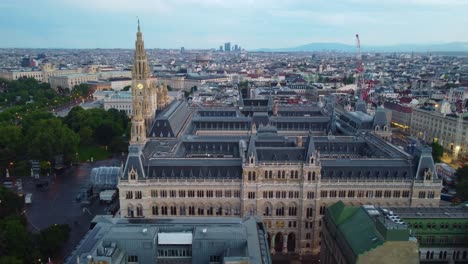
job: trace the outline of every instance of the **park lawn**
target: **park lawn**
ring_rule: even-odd
[[[94,161],[107,159],[111,157],[113,155],[107,150],[106,150],[104,146],[95,146],[97,145],[86,146],[80,145],[78,149],[79,160],[82,162],[88,161],[89,160],[90,161],[92,156]]]

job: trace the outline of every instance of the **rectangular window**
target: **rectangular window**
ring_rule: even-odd
[[[207,190],[206,193],[206,197],[211,198],[213,197],[213,191],[211,190]]]
[[[281,193],[282,192],[278,191],[276,193],[276,199],[280,199],[281,197]]]
[[[232,195],[231,190],[225,190],[225,197],[227,198],[231,198]]]
[[[156,190],[151,190],[151,197],[153,198],[157,198],[158,196],[158,191]]]
[[[197,197],[202,198],[204,197],[204,191],[202,190],[197,190]]]
[[[354,198],[355,194],[355,191],[354,190],[350,190],[349,192],[348,190],[348,198]]]
[[[309,199],[310,200],[315,198],[314,192],[307,192],[307,199]]]
[[[185,198],[186,194],[186,191],[184,190],[179,190],[179,197],[181,198]]]
[[[393,194],[393,198],[400,198],[400,191],[394,191]]]
[[[377,198],[381,198],[382,196],[382,191],[380,190],[376,191],[375,192],[375,197]]]
[[[234,198],[240,198],[240,191],[234,191]]]
[[[255,194],[257,193],[253,192],[248,192],[248,199],[255,199]]]
[[[418,197],[421,199],[425,199],[426,198],[426,194],[425,191],[420,191]]]
[[[359,198],[363,198],[365,193],[363,192],[365,191],[358,191],[357,194],[358,199]]]
[[[215,194],[217,198],[221,198],[223,193],[222,190],[216,190]]]
[[[133,255],[129,255],[127,258],[127,262],[133,262],[137,263],[138,261],[138,256]]]
[[[321,198],[327,198],[328,196],[328,191],[321,191]]]
[[[429,191],[427,197],[427,198],[432,199],[433,199],[435,195],[434,191]]]
[[[133,192],[131,191],[127,191],[126,194],[126,199],[133,199]]]
[[[346,195],[346,191],[342,190],[340,191],[339,192],[339,196],[340,198],[344,198]]]
[[[313,208],[306,208],[306,217],[309,218],[313,216]]]
[[[391,191],[388,190],[384,192],[384,197],[387,198],[391,198]]]
[[[142,192],[140,191],[135,191],[135,199],[142,199]]]
[[[176,191],[174,190],[170,190],[170,196],[171,198],[175,198],[176,196]]]
[[[188,190],[188,197],[190,198],[194,198],[195,196],[195,191],[193,190]]]
[[[435,237],[433,236],[428,236],[426,240],[426,243],[429,244],[434,244],[435,240]]]
[[[320,215],[324,215],[326,210],[326,206],[321,206],[320,209]]]
[[[410,194],[410,191],[403,191],[402,193],[402,197],[405,198],[409,198]]]
[[[167,197],[167,191],[165,190],[161,190],[160,193],[160,197],[165,198]]]

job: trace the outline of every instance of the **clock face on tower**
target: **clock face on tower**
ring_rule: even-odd
[[[137,86],[137,88],[141,90],[142,88],[143,90],[143,84],[139,83]]]

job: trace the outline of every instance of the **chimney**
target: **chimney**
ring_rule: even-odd
[[[302,136],[298,136],[297,138],[296,145],[297,143],[297,147],[303,147],[303,143]]]
[[[273,111],[273,115],[276,116],[278,115],[278,102],[276,101],[274,101]]]

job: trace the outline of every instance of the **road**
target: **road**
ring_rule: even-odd
[[[99,203],[97,200],[88,205],[83,206],[75,200],[82,186],[90,182],[90,172],[92,168],[102,166],[109,166],[119,164],[119,160],[106,160],[92,163],[85,163],[69,169],[61,175],[57,175],[55,179],[52,179],[49,190],[45,191],[41,191],[36,188],[31,178],[23,180],[25,184],[23,188],[25,193],[32,193],[32,203],[25,206],[25,214],[28,220],[29,228],[34,232],[54,224],[68,224],[71,228],[70,238],[64,246],[61,258],[55,261],[58,263],[62,263],[64,259],[74,248],[87,232],[90,226],[90,222],[96,214],[105,214],[105,205]]]
[[[319,256],[317,255],[309,255],[301,257],[297,256],[287,255],[281,255],[275,254],[277,255],[272,256],[272,264],[318,264],[320,263]]]

